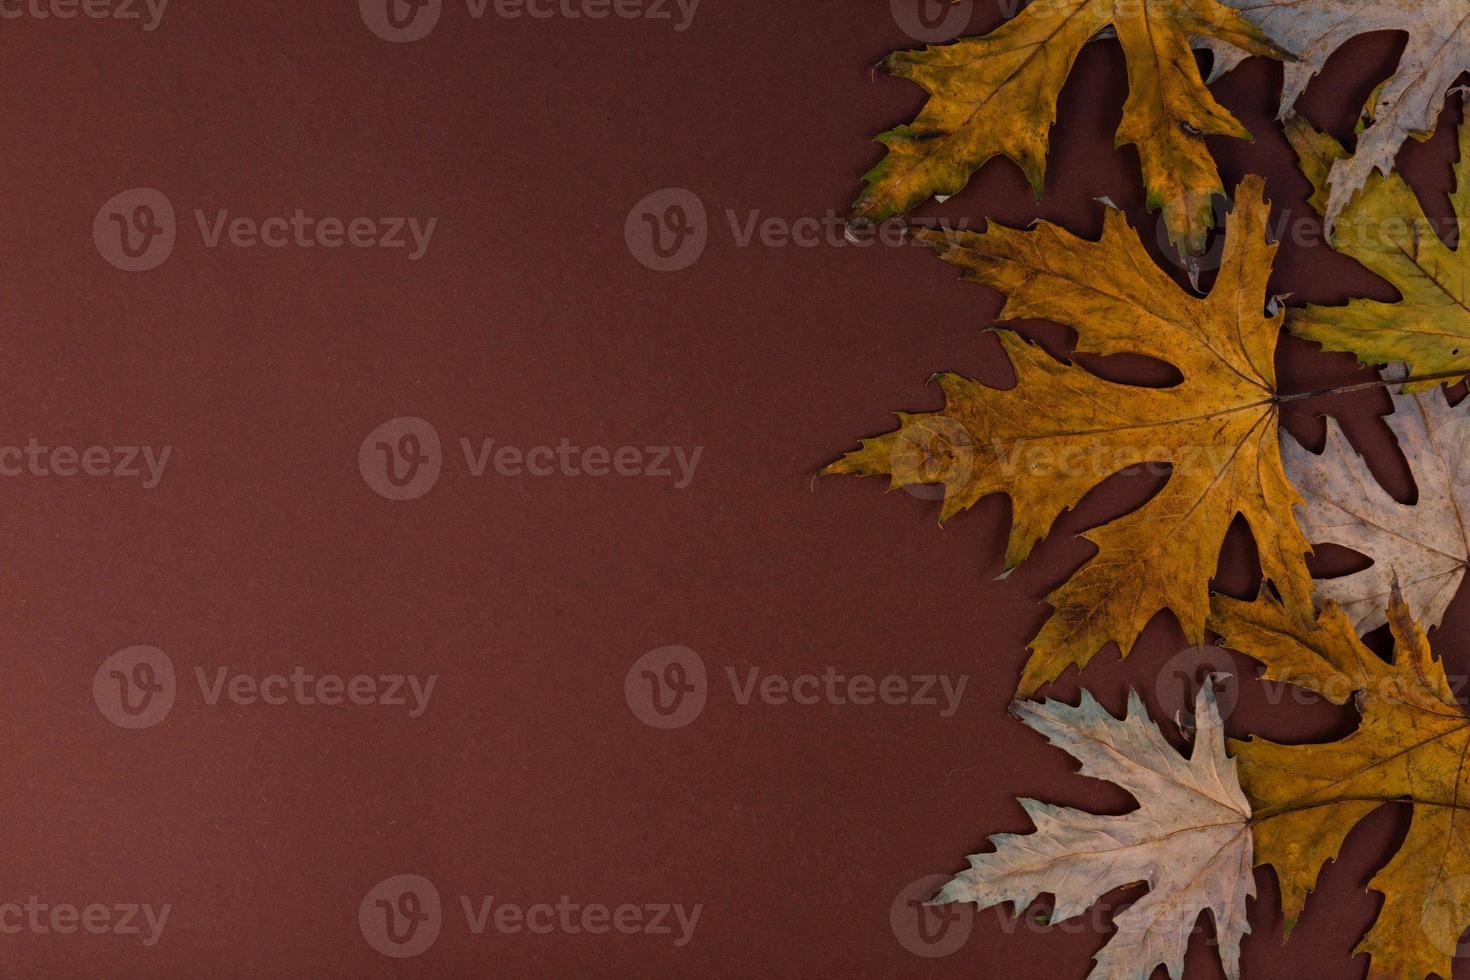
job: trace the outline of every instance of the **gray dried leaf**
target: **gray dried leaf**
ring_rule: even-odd
[[[1240,941],[1250,930],[1246,916],[1247,898],[1254,896],[1250,807],[1237,780],[1235,760],[1228,757],[1213,692],[1208,681],[1198,695],[1195,710],[1198,728],[1190,758],[1183,758],[1165,739],[1133,692],[1124,719],[1114,718],[1084,690],[1076,708],[1057,701],[1014,703],[1014,714],[1081,762],[1081,774],[1114,782],[1134,795],[1140,808],[1121,816],[1102,816],[1025,799],[1020,802],[1037,827],[1034,833],[993,835],[994,851],[969,856],[971,867],[946,884],[935,902],[976,902],[982,907],[1010,901],[1022,909],[1043,892],[1055,895],[1053,922],[1079,915],[1111,889],[1134,882],[1146,882],[1149,892],[1114,918],[1116,933],[1098,954],[1090,980],[1148,976],[1162,963],[1172,977],[1180,977],[1187,943],[1200,912],[1209,908],[1214,918],[1220,955],[1228,978],[1238,978]]]
[[[1311,453],[1283,431],[1281,453],[1287,475],[1306,501],[1295,509],[1303,530],[1313,544],[1330,543],[1351,549],[1373,559],[1373,565],[1349,575],[1318,581],[1314,590],[1319,600],[1336,602],[1348,614],[1360,635],[1383,625],[1395,576],[1414,617],[1427,629],[1439,625],[1464,576],[1470,552],[1470,482],[1465,479],[1470,458],[1470,399],[1452,408],[1439,387],[1408,394],[1390,389],[1395,411],[1384,419],[1397,439],[1419,491],[1416,504],[1401,504],[1383,489],[1332,418],[1327,420],[1327,442],[1322,454]],[[1402,377],[1402,365],[1384,370],[1385,379]]]

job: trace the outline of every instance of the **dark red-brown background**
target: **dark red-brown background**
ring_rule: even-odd
[[[1149,492],[1150,477],[1115,478],[1089,497],[1007,582],[996,582],[1009,509],[995,496],[940,531],[933,503],[854,479],[811,481],[815,469],[906,410],[938,405],[928,374],[951,368],[1003,385],[1010,374],[987,327],[1000,300],[917,248],[737,248],[724,226],[724,209],[792,220],[843,210],[878,151],[869,136],[912,115],[922,93],[868,70],[890,48],[910,46],[883,3],[702,4],[689,30],[643,21],[470,20],[456,2],[425,41],[393,46],[370,34],[351,3],[176,3],[154,34],[111,21],[5,20],[0,248],[4,287],[0,443],[173,445],[161,487],[111,480],[13,478],[0,483],[5,683],[0,723],[0,901],[173,903],[159,946],[113,937],[12,935],[0,941],[0,973],[20,977],[894,976],[1083,976],[1105,933],[1012,930],[988,910],[959,954],[929,961],[906,952],[888,928],[889,903],[916,876],[957,870],[992,832],[1028,830],[1017,795],[1124,812],[1127,795],[1074,774],[1074,763],[1005,713],[1027,643],[1047,613],[1040,599],[1090,552],[1073,534],[1130,507]],[[1023,223],[1040,216],[1095,235],[1107,194],[1154,238],[1132,151],[1111,148],[1126,85],[1116,44],[1089,46],[1062,96],[1044,201],[1034,205],[1015,166],[996,160],[934,215]],[[91,701],[91,677],[105,656],[130,644],[154,644],[189,668],[438,673],[431,710],[208,707],[186,696],[160,727],[133,733],[110,726]],[[89,229],[102,202],[132,186],[156,187],[189,212],[438,215],[437,237],[422,262],[374,250],[206,250],[190,237],[158,271],[128,275],[101,261]],[[454,455],[460,435],[506,442],[704,446],[692,487],[638,479],[471,479],[455,464],[421,501],[390,504],[363,485],[355,454],[368,430],[401,414],[431,419]],[[694,941],[676,950],[666,936],[471,935],[453,921],[419,959],[385,960],[359,936],[355,909],[369,886],[400,871],[433,878],[454,917],[460,893],[511,902],[704,903]],[[1362,887],[1402,834],[1405,816],[1387,807],[1355,831],[1284,948],[1272,875],[1260,872],[1246,975],[1359,978],[1365,962],[1349,955],[1379,901]],[[958,715],[911,707],[736,705],[722,668],[817,674],[830,664],[842,672],[971,674]],[[1264,172],[1273,204],[1304,217],[1306,186],[1273,119],[1280,68],[1254,59],[1214,88],[1257,141],[1211,141],[1227,184]],[[624,704],[623,672],[649,648],[692,646],[715,675],[709,707],[694,725],[669,733],[642,726]],[[712,215],[710,248],[683,273],[651,273],[624,248],[623,221],[634,201],[668,185],[694,190]],[[1345,139],[1364,96],[1393,66],[1400,40],[1378,34],[1345,47],[1307,94],[1306,114]],[[1333,412],[1401,500],[1414,492],[1372,392],[1292,404],[1290,428],[1320,446],[1319,412]],[[1105,651],[1081,678],[1115,712],[1133,684],[1156,709],[1155,675],[1185,643],[1171,617],[1158,617],[1125,663]],[[1283,247],[1273,288],[1320,302],[1394,292],[1327,248]],[[1314,740],[1350,730],[1351,714],[1267,702],[1247,683],[1229,730]],[[1433,214],[1444,214],[1458,108],[1400,161]],[[1364,378],[1349,358],[1285,342],[1280,372],[1291,391]],[[1452,671],[1470,667],[1463,599],[1434,636]],[[1224,548],[1219,585],[1246,593],[1255,575],[1248,535]],[[1200,939],[1188,964],[1194,976],[1220,973]],[[1026,325],[1060,354],[1065,330]],[[996,7],[976,4],[974,31],[999,21]],[[1075,699],[1075,671],[1048,693]]]

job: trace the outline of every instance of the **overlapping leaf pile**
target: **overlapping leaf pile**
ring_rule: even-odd
[[[1003,320],[1046,319],[1074,329],[1077,354],[1141,354],[1174,366],[1182,380],[1165,388],[1119,384],[1047,353],[1014,330],[997,330],[1017,383],[1002,390],[950,373],[938,377],[946,402],[938,412],[899,414],[899,427],[831,463],[825,472],[888,476],[890,486],[941,485],[941,522],[999,492],[1012,502],[1005,571],[1023,562],[1060,516],[1110,475],[1139,463],[1169,463],[1165,483],[1140,507],[1083,534],[1096,551],[1046,598],[1053,611],[1029,646],[1017,693],[1023,699],[1112,644],[1125,656],[1154,615],[1167,610],[1195,645],[1211,634],[1264,665],[1263,679],[1290,683],[1359,714],[1352,734],[1320,745],[1226,740],[1209,682],[1198,692],[1191,754],[1176,752],[1133,693],[1120,720],[1084,691],[1079,705],[1016,700],[1013,713],[1082,763],[1081,773],[1128,789],[1138,808],[1115,817],[1022,800],[1035,833],[997,836],[934,900],[1026,905],[1045,892],[1055,897],[1054,920],[1077,915],[1115,886],[1143,882],[1145,894],[1115,918],[1116,933],[1097,955],[1093,978],[1147,977],[1159,964],[1177,978],[1198,913],[1210,910],[1226,975],[1237,977],[1255,863],[1275,869],[1288,933],[1351,829],[1379,806],[1407,808],[1409,833],[1369,884],[1384,902],[1358,948],[1374,977],[1449,977],[1459,937],[1470,924],[1470,722],[1423,630],[1441,624],[1470,562],[1470,399],[1455,405],[1442,386],[1470,374],[1470,263],[1454,229],[1435,228],[1392,163],[1406,138],[1427,138],[1457,77],[1470,67],[1470,7],[1456,0],[1038,0],[988,35],[888,57],[884,67],[923,86],[931,97],[915,121],[878,137],[887,149],[854,207],[854,220],[880,220],[959,191],[987,158],[1004,154],[1022,167],[1039,195],[1057,99],[1081,47],[1098,36],[1117,37],[1130,82],[1117,142],[1136,147],[1151,211],[1160,207],[1171,238],[1187,253],[1202,251],[1221,184],[1203,136],[1250,135],[1210,94],[1189,45],[1211,49],[1214,78],[1252,53],[1286,62],[1281,119],[1334,247],[1394,286],[1400,298],[1281,310],[1266,292],[1276,247],[1268,242],[1264,180],[1247,176],[1235,190],[1220,270],[1207,296],[1192,295],[1155,265],[1120,211],[1108,208],[1097,242],[1050,224],[969,232],[914,232],[967,278],[1004,294]],[[1394,409],[1386,418],[1416,484],[1412,504],[1389,495],[1330,418],[1324,450],[1315,453],[1279,429],[1280,402],[1327,393],[1278,391],[1274,359],[1281,328],[1379,366]],[[1290,111],[1308,82],[1348,38],[1386,28],[1409,36],[1395,72],[1372,94],[1352,152]],[[1257,545],[1264,585],[1252,603],[1209,593],[1221,545],[1233,519],[1243,517]],[[1369,558],[1368,568],[1314,583],[1305,563],[1313,543],[1346,546]],[[1470,125],[1461,127],[1452,206],[1460,225],[1470,220]],[[1396,647],[1389,663],[1359,638],[1387,623]]]
[[[1413,812],[1409,831],[1392,860],[1373,878],[1370,887],[1384,894],[1384,905],[1357,950],[1369,954],[1376,976],[1450,976],[1458,938],[1470,922],[1470,823],[1464,812],[1470,792],[1466,758],[1470,748],[1470,721],[1401,595],[1392,596],[1387,617],[1395,642],[1394,663],[1386,664],[1362,644],[1348,618],[1333,604],[1326,605],[1316,630],[1301,632],[1272,597],[1263,596],[1251,604],[1216,596],[1211,623],[1227,642],[1266,665],[1265,677],[1299,685],[1339,704],[1352,699],[1361,717],[1355,732],[1340,740],[1320,745],[1283,745],[1257,739],[1233,744],[1250,803],[1257,861],[1276,868],[1288,930],[1298,918],[1324,864],[1335,858],[1352,827],[1378,807],[1401,801]]]
[[[1331,186],[1324,211],[1330,225],[1374,171],[1389,174],[1399,150],[1409,136],[1422,140],[1432,134],[1445,94],[1459,75],[1470,68],[1470,12],[1460,0],[1224,0],[1295,57],[1286,64],[1281,107],[1284,116],[1335,51],[1351,38],[1375,31],[1404,31],[1408,39],[1395,73],[1374,91],[1363,111],[1365,127],[1353,156],[1333,159],[1329,179]],[[1240,50],[1204,34],[1199,42],[1215,50],[1215,78],[1243,58]]]

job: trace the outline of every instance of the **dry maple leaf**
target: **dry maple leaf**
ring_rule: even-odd
[[[1251,806],[1257,861],[1274,867],[1279,879],[1287,932],[1298,918],[1323,864],[1336,858],[1349,831],[1378,806],[1399,801],[1412,809],[1410,828],[1394,857],[1374,877],[1369,886],[1384,895],[1383,907],[1356,951],[1371,956],[1369,977],[1450,977],[1456,946],[1470,919],[1470,775],[1465,768],[1470,749],[1470,722],[1402,597],[1394,592],[1387,616],[1395,641],[1394,662],[1387,664],[1361,644],[1348,617],[1336,606],[1325,607],[1315,631],[1303,632],[1266,593],[1252,603],[1215,596],[1210,625],[1229,645],[1266,664],[1265,677],[1298,685],[1343,705],[1351,698],[1361,717],[1356,731],[1340,740],[1323,744],[1288,745],[1257,739],[1231,743]]]
[[[1470,70],[1470,10],[1463,0],[1224,0],[1300,60],[1286,64],[1281,106],[1283,117],[1337,48],[1354,36],[1374,31],[1401,30],[1409,37],[1394,74],[1373,93],[1363,115],[1368,124],[1360,133],[1355,154],[1334,160],[1330,176],[1331,192],[1325,212],[1330,226],[1374,170],[1389,174],[1400,148],[1409,136],[1422,140],[1431,135],[1446,93],[1462,71]],[[1234,66],[1243,57],[1237,49],[1207,42],[1217,55],[1211,78]]]
[[[1282,316],[1263,313],[1274,246],[1266,242],[1262,179],[1250,176],[1240,187],[1218,279],[1208,297],[1189,296],[1153,264],[1121,212],[1108,208],[1100,241],[1089,242],[1047,223],[1027,232],[993,225],[985,232],[917,232],[970,278],[1008,294],[1002,318],[1044,318],[1074,327],[1079,353],[1137,352],[1168,361],[1184,375],[1172,388],[1146,388],[1112,382],[1053,358],[1010,331],[996,331],[1016,373],[1016,386],[1001,391],[951,373],[939,376],[947,406],[930,414],[899,413],[899,430],[864,442],[823,472],[890,475],[892,486],[943,483],[942,521],[994,492],[1011,497],[1012,524],[1004,567],[1009,571],[1023,560],[1057,517],[1108,476],[1135,463],[1168,462],[1172,470],[1163,488],[1138,509],[1084,534],[1099,551],[1046,599],[1055,609],[1036,638],[1018,690],[1024,697],[1113,641],[1126,656],[1144,625],[1162,609],[1172,610],[1192,643],[1203,643],[1209,586],[1228,526],[1241,513],[1255,535],[1262,568],[1309,624],[1311,583],[1303,557],[1310,549],[1291,512],[1300,499],[1285,477],[1280,461],[1273,357]]]
[[[1440,389],[1405,394],[1396,387],[1390,389],[1395,412],[1385,417],[1410,468],[1419,495],[1415,505],[1401,504],[1383,489],[1332,418],[1328,417],[1326,445],[1322,454],[1311,453],[1283,431],[1282,453],[1286,474],[1306,501],[1296,509],[1299,521],[1310,542],[1342,545],[1374,560],[1369,568],[1316,583],[1316,595],[1341,607],[1361,635],[1386,623],[1385,609],[1395,582],[1400,582],[1412,616],[1427,628],[1437,628],[1464,575],[1470,552],[1470,480],[1465,468],[1470,459],[1470,399],[1452,408]],[[1384,371],[1385,379],[1403,376],[1401,366]]]
[[[1451,249],[1442,242],[1411,189],[1397,174],[1374,176],[1342,212],[1334,228],[1332,245],[1391,283],[1403,297],[1392,304],[1358,298],[1343,306],[1310,306],[1290,312],[1289,327],[1292,332],[1335,350],[1352,351],[1365,363],[1405,362],[1414,375],[1446,379],[1470,370],[1470,256],[1464,248]],[[1344,157],[1339,143],[1294,116],[1287,120],[1286,132],[1316,193],[1310,202],[1321,212],[1324,208],[1328,168]],[[1461,224],[1470,220],[1470,125],[1459,130],[1459,160],[1455,168],[1457,186],[1450,203]],[[1430,380],[1414,387],[1431,387],[1436,381]]]
[[[1084,690],[1077,708],[1056,701],[1015,703],[1013,713],[1080,762],[1082,775],[1114,782],[1134,796],[1140,808],[1120,816],[1104,816],[1027,799],[1019,801],[1037,828],[1030,835],[993,835],[994,851],[969,856],[970,867],[945,884],[935,902],[975,902],[982,907],[1010,901],[1022,909],[1042,893],[1054,894],[1053,923],[1079,914],[1110,890],[1129,883],[1146,882],[1149,892],[1114,918],[1116,933],[1097,955],[1092,979],[1148,977],[1162,963],[1171,977],[1179,977],[1188,941],[1200,912],[1209,908],[1214,918],[1220,955],[1227,977],[1238,978],[1240,943],[1250,930],[1246,914],[1247,898],[1254,896],[1250,808],[1238,782],[1235,762],[1226,755],[1222,726],[1208,681],[1197,696],[1195,714],[1198,724],[1191,756],[1184,759],[1165,739],[1132,691],[1124,719],[1113,718]]]
[[[956,194],[990,157],[1003,154],[1021,166],[1039,197],[1043,182],[1048,131],[1055,119],[1057,98],[1078,53],[1093,36],[1111,25],[1127,59],[1129,93],[1116,141],[1137,146],[1151,210],[1162,206],[1170,238],[1191,254],[1201,254],[1212,220],[1211,197],[1225,192],[1205,143],[1207,134],[1250,138],[1250,133],[1211,96],[1203,81],[1190,46],[1191,35],[1206,36],[1256,54],[1288,56],[1234,10],[1214,0],[1039,0],[987,35],[915,51],[895,52],[882,63],[887,72],[916,82],[931,94],[915,121],[877,136],[889,152],[864,178],[869,184],[854,205],[854,219],[875,221],[906,212],[930,197]]]

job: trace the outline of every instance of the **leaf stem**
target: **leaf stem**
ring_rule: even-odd
[[[1413,376],[1391,380],[1379,379],[1372,381],[1284,395],[1277,395],[1271,400],[1279,403],[1329,395],[1401,384],[1464,378],[1470,371],[1458,370]]]
[[[1278,817],[1290,815],[1313,809],[1336,806],[1353,803],[1405,803],[1412,806],[1435,807],[1458,810],[1470,810],[1470,804],[1430,800],[1418,800],[1407,794],[1393,796],[1352,795],[1314,801],[1309,803],[1290,803],[1264,808],[1258,812],[1253,812],[1246,822],[1251,825]]]

